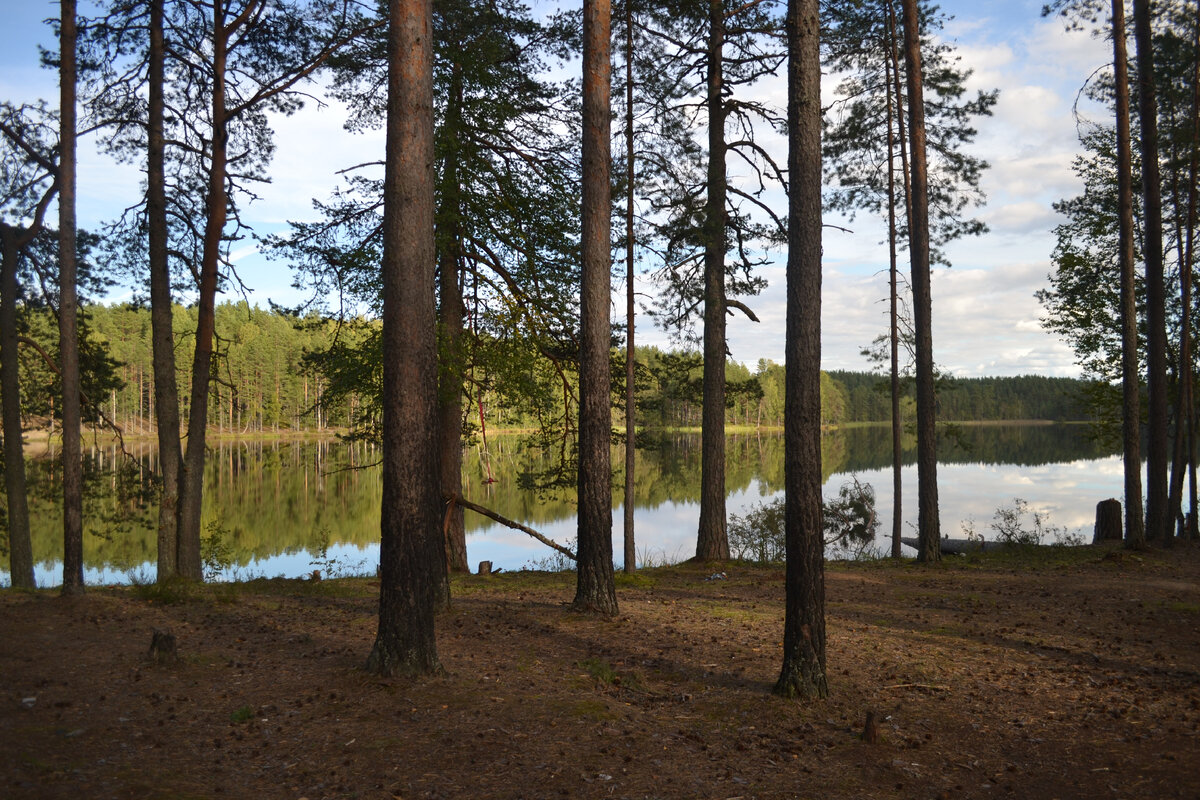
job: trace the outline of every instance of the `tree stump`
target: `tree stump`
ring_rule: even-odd
[[[878,717],[874,711],[868,711],[866,717],[863,730],[860,738],[865,742],[873,745],[878,743],[879,739],[879,730]]]
[[[149,651],[150,660],[160,664],[174,663],[177,659],[177,640],[173,632],[154,629]]]
[[[1102,501],[1097,504],[1093,544],[1114,540],[1119,541],[1123,539],[1123,525],[1121,504],[1118,500],[1111,498]]]
[[[492,562],[488,560],[479,562],[478,573],[480,575],[488,575],[492,574]]]

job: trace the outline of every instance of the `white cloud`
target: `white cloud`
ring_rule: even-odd
[[[1044,233],[1059,221],[1058,215],[1049,207],[1043,203],[1032,201],[1025,201],[1006,205],[989,210],[981,216],[995,234],[1024,234],[1036,232]]]
[[[339,171],[361,164],[382,160],[384,156],[384,131],[373,130],[362,133],[350,133],[342,127],[348,113],[345,105],[333,100],[326,100],[324,105],[311,101],[289,117],[274,114],[270,121],[274,128],[276,148],[269,171],[273,182],[256,189],[261,198],[248,209],[248,217],[256,222],[280,227],[290,220],[312,220],[315,216],[312,199],[325,200],[342,181]]]

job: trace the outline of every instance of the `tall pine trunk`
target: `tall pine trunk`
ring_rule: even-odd
[[[461,188],[458,173],[459,132],[462,125],[463,84],[460,65],[453,64],[448,94],[445,129],[448,137],[443,164],[442,206],[437,223],[440,229],[436,238],[439,264],[439,370],[438,415],[441,491],[443,498],[460,496],[462,492],[462,460],[463,388],[465,369],[465,356],[463,344],[465,313],[461,272]],[[449,571],[469,572],[463,508],[455,504],[449,507],[443,520],[446,561]],[[442,594],[448,598],[448,585]]]
[[[789,199],[785,379],[785,514],[786,594],[783,663],[774,691],[786,697],[822,698],[828,696],[825,637],[822,504],[820,368],[821,264],[821,123],[818,0],[789,0],[787,16],[788,66]]]
[[[623,514],[624,534],[623,540],[624,572],[628,574],[636,570],[636,551],[634,521],[634,483],[636,459],[635,356],[635,293],[634,276],[635,260],[634,189],[636,175],[634,167],[635,151],[634,129],[633,52],[633,17],[631,0],[625,0],[625,30],[626,128],[625,133],[626,155],[626,311],[627,329],[625,379],[625,472]]]
[[[899,272],[897,246],[898,230],[896,216],[897,190],[895,178],[895,148],[898,139],[903,157],[904,139],[894,7],[889,0],[887,10],[887,33],[885,70],[887,106],[888,148],[888,190],[889,298],[889,334],[893,504],[891,556],[898,559],[902,553],[903,503],[902,499],[903,423],[901,416],[901,387],[899,361],[900,340],[899,321]],[[907,158],[901,158],[906,215],[908,219]]]
[[[1140,391],[1137,338],[1137,315],[1135,286],[1132,170],[1129,91],[1124,6],[1124,0],[1112,0],[1112,35],[1114,54],[1117,150],[1119,258],[1121,278],[1123,422],[1123,444],[1125,503],[1125,539],[1127,547],[1139,549],[1145,546],[1145,533],[1142,503],[1140,443]]]
[[[439,498],[437,409],[438,395],[435,289],[432,7],[429,0],[388,0],[388,82],[383,271],[384,291],[383,350],[384,355],[383,490],[381,511],[380,596],[378,633],[366,665],[368,672],[384,675],[433,673],[440,670],[435,637],[435,609],[446,572]]]
[[[3,260],[0,269],[0,406],[2,418],[11,582],[14,588],[31,589],[35,587],[21,418],[16,299],[17,291],[17,270],[20,250],[32,237],[32,232],[18,229],[0,221],[0,240],[3,246]]]
[[[940,561],[940,528],[938,502],[936,440],[936,402],[932,345],[932,311],[927,177],[922,65],[917,0],[902,0],[908,104],[910,151],[910,250],[916,358],[917,429],[918,447],[918,525],[919,541],[918,560],[922,562]]]
[[[80,381],[78,325],[76,223],[76,85],[77,81],[76,48],[76,0],[62,0],[60,4],[60,138],[58,175],[59,191],[59,349],[62,396],[62,453],[64,544],[62,593],[76,594],[83,592],[83,541]]]
[[[1147,346],[1148,417],[1146,511],[1146,537],[1153,541],[1169,541],[1171,530],[1168,512],[1168,388],[1167,381],[1165,287],[1164,282],[1161,182],[1158,158],[1157,107],[1149,0],[1133,0],[1139,88],[1139,107],[1143,202],[1143,257],[1145,262]]]
[[[709,29],[707,47],[707,87],[708,143],[707,194],[704,229],[704,296],[701,473],[701,494],[696,560],[727,560],[730,555],[726,527],[725,461],[726,315],[725,292],[726,216],[725,202],[727,193],[723,59],[725,36],[724,4],[720,0],[709,0]]]
[[[1194,65],[1191,113],[1192,131],[1189,162],[1187,227],[1185,253],[1183,261],[1188,293],[1184,308],[1189,310],[1183,326],[1189,347],[1181,357],[1186,365],[1181,371],[1181,381],[1185,387],[1182,418],[1186,420],[1187,431],[1186,442],[1186,459],[1189,489],[1189,511],[1184,535],[1193,540],[1200,538],[1200,523],[1198,519],[1198,508],[1196,433],[1197,418],[1191,361],[1190,312],[1192,279],[1195,257],[1195,244],[1200,188],[1196,185],[1200,172],[1200,55],[1198,55]],[[1200,17],[1198,13],[1193,28],[1193,52],[1200,54]]]
[[[574,609],[611,615],[618,612],[612,558],[612,493],[610,443],[611,415],[610,334],[611,270],[610,104],[611,68],[610,45],[611,8],[609,0],[584,0],[583,37],[582,215],[581,338],[579,385],[578,535],[577,585]]]
[[[182,466],[180,485],[177,566],[178,575],[193,580],[203,580],[200,555],[201,517],[209,393],[215,329],[215,295],[217,289],[220,251],[227,214],[228,198],[226,188],[228,121],[226,103],[226,79],[228,36],[223,2],[215,2],[213,6],[213,23],[211,92],[212,138],[206,202],[206,213],[198,299],[196,336],[192,367],[187,447]]]

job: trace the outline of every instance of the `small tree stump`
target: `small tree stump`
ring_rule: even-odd
[[[1114,540],[1119,541],[1123,539],[1123,529],[1122,510],[1120,501],[1110,498],[1097,503],[1093,544]]]
[[[868,711],[866,717],[863,730],[860,738],[865,742],[873,745],[878,743],[879,737],[879,728],[877,714],[873,711]]]
[[[150,659],[155,662],[161,664],[174,663],[177,659],[177,640],[173,632],[154,629],[149,650]]]
[[[492,574],[492,562],[489,560],[479,562],[478,573],[480,575],[488,575]]]

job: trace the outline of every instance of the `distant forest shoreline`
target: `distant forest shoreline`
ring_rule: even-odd
[[[238,302],[217,306],[217,352],[214,358],[209,420],[211,437],[229,439],[324,437],[359,429],[375,413],[369,393],[332,393],[323,358],[340,335],[337,322],[316,316],[299,317]],[[1088,381],[1069,378],[1019,376],[949,379],[939,384],[938,421],[960,424],[1079,422],[1095,419],[1087,400]],[[154,432],[154,394],[148,309],[127,305],[94,305],[86,309],[89,344],[106,358],[111,377],[98,408],[127,437],[151,436]],[[638,346],[635,397],[638,429],[683,432],[699,430],[702,370],[700,353]],[[727,363],[727,430],[732,433],[783,428],[783,365],[764,359],[752,367],[732,360]],[[822,373],[822,422],[827,428],[890,422],[890,400],[886,378],[874,373],[838,370]],[[513,394],[487,374],[476,373],[468,384],[463,429],[490,434],[539,431],[537,413],[513,403]],[[30,440],[45,440],[57,415],[53,406],[42,407],[39,398],[53,397],[55,378],[37,358],[23,362],[26,418],[33,427]],[[623,430],[624,355],[613,350],[614,430]],[[29,319],[29,335],[51,352],[56,349],[55,330],[48,320]],[[177,340],[182,348],[194,327],[194,309],[175,307]],[[912,420],[915,404],[908,391],[900,404],[904,420]],[[186,403],[189,369],[181,364],[177,377]]]

